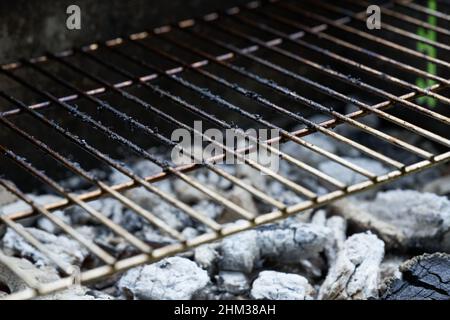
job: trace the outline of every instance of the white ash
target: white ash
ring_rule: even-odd
[[[327,219],[326,226],[332,231],[332,236],[329,241],[325,248],[325,253],[327,257],[329,264],[332,265],[336,261],[338,253],[342,250],[344,244],[346,239],[347,224],[345,219],[341,217],[335,216]]]
[[[226,271],[222,271],[216,276],[216,280],[218,284],[218,288],[224,291],[224,292],[228,292],[235,295],[240,295],[246,293],[250,288],[250,283],[247,275],[241,272]]]
[[[367,178],[359,174],[354,171],[343,166],[333,161],[328,161],[320,163],[319,168],[320,171],[333,177],[345,184],[350,185],[361,182],[366,180]],[[385,174],[390,171],[386,168],[378,161],[373,160],[365,158],[354,158],[342,157],[343,159],[348,161],[351,163],[369,171],[377,175],[381,175]]]
[[[395,273],[398,256],[384,260],[381,264],[376,261],[382,242],[373,240],[369,244],[375,248],[363,249],[367,241],[346,240],[347,235],[346,220],[350,223],[349,232],[354,232],[354,217],[346,215],[327,217],[328,212],[319,210],[308,224],[312,209],[281,222],[238,234],[216,243],[201,246],[190,252],[194,261],[179,257],[166,259],[160,262],[173,261],[165,267],[158,263],[133,269],[121,277],[120,281],[115,284],[122,298],[147,299],[239,299],[244,298],[273,299],[312,299],[314,295],[312,284],[318,288],[324,276],[329,271],[321,292],[330,278],[341,272],[340,281],[347,280],[336,298],[343,299],[358,299],[376,296],[375,289],[382,289],[386,278]],[[127,257],[136,253],[136,249],[97,221],[82,209],[70,208],[56,214],[73,225],[75,229],[117,258]],[[110,199],[100,199],[89,204],[139,238],[157,247],[175,242],[118,201]],[[210,230],[179,210],[168,205],[159,197],[143,188],[125,190],[124,195],[158,216],[189,239]],[[176,197],[181,196],[197,211],[228,226],[248,222],[241,220],[231,222],[239,217],[231,215],[221,206],[210,201],[209,197],[176,180],[168,179],[153,184],[164,192]],[[306,200],[281,184],[259,173],[247,165],[220,167],[278,200],[290,205]],[[188,174],[199,180],[201,184],[222,194],[251,212],[260,213],[267,212],[265,207],[248,193],[208,170],[199,170]],[[348,183],[358,182],[365,178],[341,166],[333,167],[327,158],[313,154],[305,148],[294,143],[288,143],[287,148],[294,157],[303,160],[320,169],[325,168],[328,174]],[[299,169],[282,161],[279,173],[321,194],[325,191],[316,179],[312,179]],[[42,257],[34,255],[35,249],[23,246],[17,251],[5,250],[9,254],[16,254],[38,262],[34,268],[56,273]],[[331,139],[319,134],[304,138],[336,154],[349,153]],[[162,172],[159,167],[147,161],[140,161],[129,165],[130,169],[142,177],[148,176]],[[62,296],[76,299],[111,298],[98,292],[75,289],[65,292]],[[377,174],[384,173],[386,169],[377,162],[363,158],[345,158]],[[44,217],[29,223],[47,232],[58,234],[59,230]],[[372,230],[376,232],[377,223],[371,224],[374,215],[366,210],[359,217],[368,218],[358,231]],[[75,260],[78,265],[87,257],[79,254],[83,248],[73,248],[75,258],[71,257],[64,245],[62,251],[66,260]],[[398,235],[397,222],[383,221],[377,217],[377,221],[389,227],[382,232]],[[114,183],[130,181],[124,176],[115,171],[109,178]],[[440,243],[450,243],[450,233],[439,233]],[[359,257],[364,261],[353,265],[355,274],[349,275],[346,269]],[[60,200],[53,196],[42,196],[42,202]],[[329,285],[328,298],[337,296]],[[434,227],[437,220],[422,219]],[[259,272],[259,276],[250,287],[250,279]],[[370,203],[361,201],[356,203],[367,208]],[[389,237],[380,236],[390,246]],[[373,259],[364,255],[374,251]],[[264,268],[282,272],[263,272]],[[397,206],[386,206],[386,210],[393,210]],[[49,295],[49,299],[57,299],[61,296]],[[12,207],[15,212],[18,205],[27,205],[16,203]],[[423,181],[429,181],[429,176],[423,175]],[[386,216],[398,214],[386,211]],[[298,283],[293,289],[288,283]],[[357,157],[359,153],[351,153],[352,157]],[[415,183],[410,180],[403,185]],[[439,189],[435,183],[433,191]]]
[[[359,300],[363,299],[376,298],[378,294],[379,273],[380,267],[384,254],[384,243],[374,235],[369,233],[362,233],[353,235],[346,240],[341,251],[338,254],[335,264],[332,265],[326,278],[319,291],[319,299],[332,299],[345,300],[354,299]]]
[[[89,251],[76,241],[71,239],[64,235],[57,236],[35,228],[25,228],[29,233],[39,241],[52,253],[62,261],[71,265],[76,265],[80,266],[89,255]],[[12,229],[8,229],[2,241],[3,247],[6,253],[17,256],[29,259],[34,262],[36,266],[49,266],[53,264],[46,256],[26,241],[14,231]]]
[[[378,193],[376,198],[372,202],[344,201],[338,202],[332,206],[340,213],[362,229],[369,229],[378,234],[386,243],[389,247],[412,248],[419,248],[438,251],[446,251],[450,250],[450,202],[446,197],[442,197],[429,193],[423,193],[411,190],[395,190]]]
[[[16,268],[27,275],[28,278],[39,283],[48,283],[59,280],[58,272],[52,267],[48,267],[44,266],[40,268],[37,267],[27,260],[22,258],[10,257],[3,257]],[[0,263],[0,283],[6,285],[11,293],[18,292],[24,290],[28,288],[27,284],[18,276],[8,268],[4,265]]]
[[[199,291],[205,287],[210,281],[207,272],[203,270],[193,262],[187,259],[178,257],[171,257],[156,263],[136,268],[129,271],[119,280],[118,285],[119,290],[124,296],[142,300],[189,300]]]
[[[255,299],[274,300],[312,300],[315,293],[314,288],[309,284],[307,279],[297,274],[289,274],[272,271],[264,271],[259,274],[257,279],[253,283],[251,291],[251,297]]]

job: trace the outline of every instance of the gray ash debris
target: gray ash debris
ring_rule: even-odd
[[[430,251],[450,252],[450,201],[445,195],[449,189],[446,185],[430,182],[436,175],[436,170],[434,174],[422,175],[423,189],[434,193],[405,190],[372,191],[362,196],[350,197],[315,211],[309,210],[283,220],[233,235],[217,242],[203,245],[181,255],[168,258],[158,262],[134,268],[108,279],[104,286],[75,286],[58,293],[47,295],[45,299],[304,299],[441,299],[448,298],[449,259],[447,253],[421,256],[402,264],[410,255]],[[82,267],[100,266],[99,260],[43,216],[24,221],[26,229],[65,262]],[[139,253],[135,248],[80,208],[73,207],[53,213],[118,260]],[[155,249],[176,242],[117,200],[102,198],[88,203],[92,207]],[[44,283],[61,278],[50,261],[9,228],[4,228],[5,234],[1,235],[0,248],[18,268]],[[211,230],[180,210],[168,204],[158,196],[141,187],[122,192],[125,196],[164,221],[188,240]],[[195,210],[218,222],[227,226],[248,223],[223,206],[215,203],[206,195],[176,179],[168,179],[152,184],[162,191],[184,201]],[[205,186],[251,212],[258,214],[274,209],[210,171],[202,169],[188,173]],[[287,205],[297,204],[305,199],[273,179],[262,175],[247,165],[229,166],[224,165],[220,168]],[[298,159],[346,183],[360,182],[361,177],[298,145],[289,142],[281,147]],[[321,134],[315,134],[304,138],[335,154],[348,154],[347,160],[379,175],[387,170],[377,162],[363,157],[359,152],[351,153]],[[279,173],[321,195],[326,191],[323,184],[283,161]],[[26,288],[24,282],[0,264],[0,296]],[[148,161],[136,161],[127,165],[130,169],[142,177],[160,173],[162,169]],[[7,212],[30,209],[21,201],[9,201],[3,208]],[[130,179],[115,171],[108,179],[114,184],[126,182]],[[40,203],[58,200],[55,196],[33,196]],[[396,185],[412,187],[420,178],[415,178]],[[73,185],[77,182],[72,179],[68,184]]]
[[[346,219],[359,230],[371,230],[382,238],[388,247],[406,249],[417,249],[433,251],[442,251],[446,252],[450,250],[450,202],[447,198],[428,193],[423,193],[411,190],[394,190],[378,193],[374,201],[354,201],[347,199],[332,204],[332,208]]]

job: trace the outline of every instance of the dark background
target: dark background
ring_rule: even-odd
[[[0,63],[6,63],[15,61],[20,57],[27,57],[41,55],[45,50],[60,51],[75,45],[83,45],[90,41],[105,40],[163,25],[175,21],[203,15],[216,10],[230,7],[248,2],[247,0],[149,0],[95,0],[2,0],[0,4]],[[66,29],[67,7],[73,4],[80,6],[82,15],[82,30],[70,30]]]

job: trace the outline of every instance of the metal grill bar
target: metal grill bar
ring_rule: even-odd
[[[450,104],[450,99],[438,94],[405,81],[360,63],[337,54],[329,50],[325,50],[319,46],[313,45],[301,40],[293,39],[286,34],[273,29],[264,24],[258,23],[241,16],[234,16],[245,23],[269,32],[280,37],[289,42],[291,42],[312,50],[336,60],[345,63],[363,71],[376,76],[381,79],[386,80],[395,84],[422,93],[420,94],[428,95],[446,104]],[[325,38],[326,34],[319,32],[314,32],[310,28],[288,19],[281,18],[274,14],[257,12],[258,14],[269,17],[275,20],[300,29],[306,33]],[[428,73],[425,73],[421,75],[432,75]],[[331,39],[337,39],[333,37],[328,37]],[[341,43],[349,44],[343,41]],[[346,47],[350,47],[347,44]]]
[[[450,67],[450,63],[436,58],[431,57],[427,55],[398,44],[393,42],[371,34],[367,32],[359,30],[353,27],[348,26],[337,23],[334,21],[323,16],[316,14],[312,12],[300,10],[299,8],[289,3],[279,2],[279,5],[287,8],[295,12],[303,15],[309,18],[315,19],[327,25],[335,27],[348,33],[354,34],[360,37],[373,41],[373,42],[402,52],[421,59],[432,62],[444,67],[448,68]]]
[[[427,8],[418,4],[416,4],[411,1],[407,1],[407,2],[400,0],[394,0],[395,3],[401,6],[414,10],[418,12],[437,17],[438,18],[448,21],[450,21],[450,15]]]
[[[2,66],[0,73],[47,101],[30,106],[0,88],[0,96],[17,108],[0,114],[1,124],[98,189],[80,194],[73,194],[14,150],[0,143],[2,155],[60,194],[63,200],[41,206],[8,181],[0,178],[0,185],[29,205],[31,209],[0,216],[0,220],[43,254],[63,272],[63,279],[49,283],[38,283],[16,268],[0,250],[0,261],[28,285],[30,289],[11,294],[7,298],[30,298],[65,288],[73,284],[76,268],[59,259],[20,224],[20,219],[35,214],[43,215],[100,260],[96,266],[81,271],[80,280],[84,283],[145,263],[157,260],[262,224],[268,223],[376,186],[447,161],[450,157],[450,139],[384,111],[397,106],[406,107],[446,125],[450,123],[448,117],[411,101],[417,97],[428,96],[437,99],[444,107],[448,107],[450,99],[439,91],[450,84],[449,80],[369,50],[329,34],[331,28],[339,29],[356,38],[361,37],[409,55],[413,58],[449,67],[449,62],[426,56],[406,47],[346,25],[352,19],[361,20],[362,14],[351,12],[338,6],[321,3],[316,5],[347,17],[334,20],[286,2],[272,1],[268,3],[253,2],[242,8],[232,8],[223,13],[214,13],[197,20],[189,20],[138,34],[57,54],[48,53],[44,57],[22,60],[18,63]],[[100,132],[111,142],[123,146],[160,167],[164,172],[150,177],[139,176],[118,161],[77,135],[39,111],[51,105]],[[118,185],[110,186],[72,160],[17,125],[8,116],[27,114],[96,159],[125,175],[131,181]],[[115,258],[51,212],[73,205],[78,206],[135,248],[133,255],[127,258]],[[219,147],[224,153],[209,159],[201,159],[187,149],[180,147],[159,131],[158,125],[153,127],[123,111],[122,101],[112,107],[101,94],[113,94],[145,111],[144,116],[156,116],[170,127],[181,128]],[[148,244],[92,207],[88,202],[104,195],[116,200],[173,239],[173,243],[159,248]],[[113,116],[116,121],[128,125],[139,133],[155,139],[167,147],[179,148],[186,156],[199,163],[175,167],[150,152],[115,129],[108,126],[69,103],[76,100],[83,100]],[[232,149],[212,139],[192,126],[158,108],[156,104],[129,92],[127,88],[139,89],[138,85],[147,91],[223,129],[229,129],[255,144],[250,147]],[[121,192],[140,186],[208,228],[202,235],[189,239],[151,211],[134,202]],[[174,196],[156,187],[153,183],[166,178],[178,179],[207,196],[215,203],[244,219],[242,224],[224,225],[210,218]],[[229,155],[302,196],[300,203],[288,205],[214,164]],[[270,206],[272,211],[255,214],[205,186],[187,172],[199,168],[213,172]],[[365,178],[362,182],[349,185],[274,147],[274,142],[292,142],[299,148],[307,149],[347,168]],[[409,82],[302,39],[305,34],[365,55],[409,73],[437,81],[430,88],[421,88]],[[311,176],[326,187],[326,193],[320,194],[246,157],[245,153],[254,152],[259,147],[276,154],[280,159]],[[302,138],[312,133],[322,135],[369,156],[393,170],[383,174],[377,174]],[[173,92],[175,87],[181,88],[208,102],[217,110],[231,111],[235,119],[247,119],[260,126],[279,130],[282,136],[264,141],[236,128],[234,124]],[[338,79],[342,85],[358,88],[387,100],[373,105],[351,98],[337,90],[285,67],[275,57],[300,63],[330,79]],[[322,64],[315,59],[308,59],[285,48],[286,43],[313,51],[330,59],[330,63],[341,63],[353,71],[363,72],[393,86],[413,91],[398,96]],[[386,154],[383,149],[376,149],[331,130],[341,124],[348,125],[419,158],[412,164],[402,162]],[[448,151],[434,153],[368,125],[359,120],[370,113],[426,140],[435,142]],[[282,84],[280,78],[293,80],[312,88],[322,95],[357,106],[361,109],[346,115]],[[69,90],[70,95],[59,98],[35,85],[27,78],[17,75],[15,69],[26,68],[42,76],[51,83]],[[244,101],[250,101],[267,111],[286,117],[306,127],[293,133],[269,119],[247,110]],[[64,72],[69,70],[90,80],[101,87],[85,91],[61,75],[48,71],[41,64],[58,64]],[[126,79],[116,84],[71,62],[67,57],[79,57]],[[212,89],[200,86],[184,75],[189,72],[237,95],[242,103],[232,102],[230,98],[213,93]],[[446,29],[431,28],[426,22],[396,12],[394,3],[388,3],[382,11],[390,16],[417,26],[427,27],[447,36]],[[137,77],[125,67],[100,58],[100,52],[119,58],[123,63],[132,64],[152,73]],[[248,88],[244,80],[249,80],[263,88],[287,98],[289,103],[275,103],[273,99]],[[302,111],[292,111],[301,106],[332,118],[321,123],[312,122]],[[287,10],[323,24],[310,28],[284,15]],[[383,27],[395,35],[415,40],[425,40],[403,29],[384,23]],[[242,58],[273,72],[273,80],[241,65]],[[199,59],[192,63],[162,46],[152,45],[153,40],[161,42],[174,49],[189,53]],[[167,70],[145,58],[150,54],[176,66]],[[210,33],[246,42],[249,46],[241,48]],[[296,30],[289,34],[264,21],[273,21]],[[226,51],[218,56],[200,48],[205,45]],[[445,51],[449,49],[448,45],[435,41],[423,41]],[[127,44],[141,50],[143,55],[125,53]],[[266,42],[248,30],[276,38]],[[187,37],[203,46],[187,45],[180,36]],[[243,83],[227,80],[230,74],[241,79]],[[152,83],[158,80],[167,80],[171,85]],[[221,68],[226,72],[211,71],[210,66]],[[261,52],[272,53],[271,57],[262,57]],[[403,5],[425,11],[408,3]],[[264,9],[276,7],[275,11]]]
[[[389,121],[402,126],[408,129],[432,140],[447,146],[449,145],[449,141],[429,131],[414,125],[408,122],[374,108],[358,100],[339,93],[316,82],[312,81],[292,72],[258,57],[252,54],[247,53],[223,42],[219,40],[207,38],[198,34],[194,34],[198,37],[227,49],[235,53],[243,56],[282,73],[297,80],[307,83],[315,87],[321,91],[336,97],[341,100],[351,103],[357,106],[370,111]],[[293,91],[278,85],[272,80],[265,79],[248,73],[245,75],[257,81],[260,81],[275,89],[299,100],[303,100],[302,97],[297,94]],[[240,70],[240,68],[230,67],[235,71]],[[226,62],[227,67],[232,65]],[[407,101],[407,100],[400,97],[403,100]]]
[[[328,114],[344,122],[350,123],[352,125],[381,138],[389,142],[400,146],[419,155],[426,157],[431,157],[431,154],[385,134],[377,130],[368,127],[343,115],[310,100],[305,98],[286,88],[280,86],[273,82],[269,82],[268,80],[262,80],[266,84],[270,84],[270,87],[277,90],[298,101],[302,102],[323,113]],[[224,62],[216,61],[213,57],[206,55],[198,50],[191,48],[193,52],[196,52],[209,59],[240,73],[244,74],[250,78],[261,80],[261,78],[249,73],[244,72],[240,69],[236,69],[233,65]],[[379,159],[400,168],[403,167],[391,159],[381,158]],[[262,98],[258,97],[256,98],[263,103],[275,106],[274,104]],[[174,41],[173,42],[182,47],[188,49],[188,47]],[[312,126],[312,129],[321,131],[322,129]],[[373,151],[368,153],[372,155]],[[292,118],[296,118],[295,114]],[[311,83],[309,80],[306,81]]]
[[[415,34],[396,27],[387,23],[382,22],[381,25],[382,29],[384,29],[410,39],[413,39],[425,43],[429,44],[435,47],[446,51],[450,50],[450,46]],[[327,3],[320,2],[316,5],[328,9],[334,12],[346,15],[364,23],[367,22],[366,21],[363,15],[359,13],[357,14],[349,10],[343,9],[342,7],[338,7],[334,5],[331,5]]]
[[[381,12],[385,15],[396,18],[397,19],[403,21],[431,30],[435,31],[442,35],[450,36],[450,31],[446,29],[420,20],[409,16],[405,14],[400,13],[390,9],[386,6],[381,7]],[[367,8],[370,4],[369,2],[365,1],[347,0],[350,2],[357,5],[362,5]]]
[[[277,47],[266,47],[268,49],[282,55],[317,69],[318,71],[325,72],[347,83],[356,87],[360,87],[365,89],[369,92],[377,94],[383,97],[394,101],[412,109],[413,110],[418,111],[445,124],[450,124],[450,118],[430,110],[411,102],[402,99],[381,89],[375,87],[359,80],[359,79],[349,77],[343,74],[303,58],[297,55]],[[247,35],[246,34],[223,26],[218,24],[211,24],[215,27],[227,33],[229,33],[246,40],[264,47],[265,46],[264,42],[257,38]],[[276,67],[279,70],[284,70],[284,73],[294,76],[296,75],[288,71],[288,70]],[[270,65],[270,63],[258,58],[258,61],[266,65]]]

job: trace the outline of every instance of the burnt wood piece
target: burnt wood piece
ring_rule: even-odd
[[[450,300],[450,254],[435,253],[433,254],[427,254],[415,257],[405,262],[400,268],[403,279],[394,279],[389,285],[388,289],[382,299],[387,300]]]

